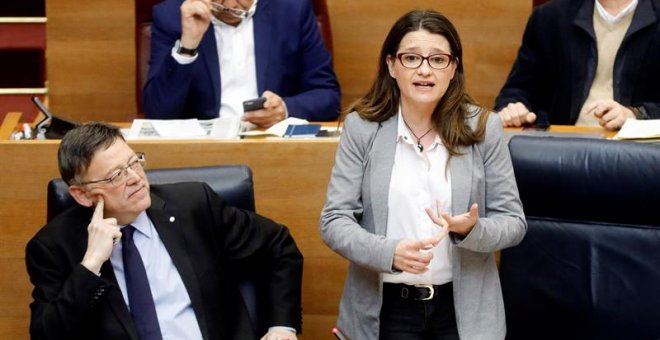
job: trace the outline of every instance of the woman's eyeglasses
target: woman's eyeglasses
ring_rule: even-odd
[[[401,63],[405,68],[414,69],[419,68],[426,59],[430,67],[434,69],[441,70],[447,68],[452,62],[455,59],[452,55],[443,53],[430,55],[425,57],[419,54],[410,52],[405,52],[401,53],[397,53],[396,57]]]

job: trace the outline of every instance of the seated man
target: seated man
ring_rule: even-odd
[[[152,41],[150,65],[144,92],[144,104],[147,118],[158,119],[189,118],[209,119],[217,117],[240,117],[261,127],[268,127],[290,116],[316,121],[337,120],[340,104],[340,91],[331,63],[331,57],[324,44],[309,0],[167,0],[153,8]],[[243,113],[242,102],[260,96],[267,98],[263,109]]]
[[[660,72],[660,0],[553,0],[546,4],[535,8],[528,22],[517,58],[506,83],[497,97],[495,107],[506,126],[519,126],[532,123],[570,125],[601,126],[610,130],[619,129],[627,118],[636,119],[660,119],[660,92],[657,85]]]
[[[30,330],[32,339],[255,339],[262,334],[254,334],[236,282],[236,273],[229,268],[245,262],[261,264],[243,270],[262,270],[269,281],[270,301],[266,304],[271,308],[268,319],[273,323],[264,339],[295,339],[301,325],[301,298],[302,256],[286,227],[258,215],[226,205],[207,184],[187,183],[150,186],[144,171],[145,154],[134,152],[125,141],[117,128],[103,123],[88,123],[67,133],[61,143],[58,154],[60,172],[78,206],[67,210],[52,220],[29,241],[26,250],[27,270],[34,286]]]

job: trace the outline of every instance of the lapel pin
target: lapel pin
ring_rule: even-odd
[[[173,216],[172,215],[169,219],[170,222],[174,222],[175,221],[175,217]]]

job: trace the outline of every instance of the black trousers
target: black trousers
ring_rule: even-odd
[[[431,339],[444,340],[459,340],[456,322],[452,286],[452,282],[434,287],[433,297],[427,300],[423,300],[429,297],[430,290],[402,284],[384,283],[383,292],[383,303],[380,315],[380,340],[401,339],[412,340],[416,339],[425,340]]]

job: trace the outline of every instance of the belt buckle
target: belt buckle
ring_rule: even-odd
[[[419,288],[424,288],[428,289],[428,296],[424,298],[415,298],[415,300],[421,301],[425,301],[433,299],[435,291],[434,292],[434,288],[432,284],[415,284],[414,287]]]

